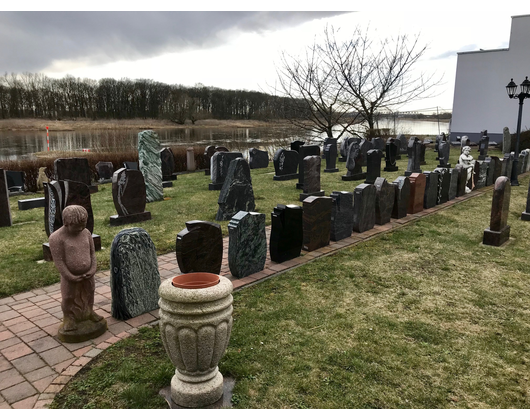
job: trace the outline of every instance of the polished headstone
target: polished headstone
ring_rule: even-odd
[[[6,171],[4,169],[0,169],[0,227],[7,227],[12,225],[11,213],[9,199],[9,190],[8,188]]]
[[[305,176],[305,180],[303,186],[303,193],[301,193],[299,197],[300,201],[304,201],[308,197],[312,195],[315,196],[324,196],[324,191],[320,189],[321,167],[321,160],[320,156],[306,156],[303,161],[303,165]]]
[[[138,134],[139,169],[143,174],[146,186],[146,200],[148,203],[163,200],[162,172],[160,154],[160,143],[157,134],[151,130],[146,130],[139,133]]]
[[[495,166],[496,162],[489,157],[488,156],[485,160],[487,167],[486,186],[488,186],[494,184],[494,176]]]
[[[367,165],[367,156],[369,151],[373,149],[373,146],[371,142],[365,139],[362,139],[359,144],[360,151],[362,163],[363,167]]]
[[[333,199],[331,217],[330,239],[333,241],[337,241],[351,236],[353,227],[353,193],[344,191],[334,191],[329,195]]]
[[[250,148],[248,153],[249,155],[249,165],[250,169],[267,168],[269,164],[269,156],[267,151],[260,150],[255,148]]]
[[[280,147],[276,152],[273,158],[273,162],[275,170],[275,175],[272,180],[279,181],[294,179],[298,178],[298,174],[299,156],[298,152],[294,150],[286,150]]]
[[[9,192],[23,192],[25,189],[25,173],[22,171],[12,171],[8,170],[4,172],[7,179],[7,184]]]
[[[228,262],[230,271],[234,277],[239,278],[245,277],[263,270],[265,264],[267,253],[267,245],[265,229],[265,214],[244,211],[240,211],[231,219],[228,225],[229,239]]]
[[[306,156],[321,156],[320,147],[317,145],[303,145],[299,147],[299,181],[296,185],[296,189],[304,189],[305,176],[303,162]]]
[[[45,198],[45,206],[44,210],[45,218],[45,229],[47,236],[62,227],[63,193],[60,183],[65,181],[52,181],[44,184]]]
[[[113,318],[120,320],[127,320],[157,309],[159,300],[158,289],[160,285],[160,277],[155,246],[148,233],[139,227],[121,230],[114,238],[111,246],[110,257],[110,269],[111,275],[110,284],[112,300],[111,307],[111,314]]]
[[[123,161],[123,165],[125,169],[139,170],[139,167],[138,162],[129,161],[125,161],[124,163]]]
[[[271,215],[271,231],[269,247],[270,251],[270,260],[279,263],[301,256],[300,255],[303,243],[303,211],[302,207],[293,205],[284,205],[278,204]]]
[[[368,184],[373,184],[377,178],[381,176],[381,166],[382,154],[381,150],[377,149],[373,149],[367,152],[367,174],[366,179],[364,182]]]
[[[500,158],[496,156],[491,156],[490,159],[495,162],[493,178],[493,184],[495,183],[496,179],[500,176],[501,176],[502,167],[502,163]]]
[[[477,160],[479,160],[484,161],[488,154],[489,141],[489,137],[487,134],[487,130],[484,130],[481,134],[481,139],[479,142],[479,156]]]
[[[296,141],[290,143],[290,150],[296,151],[298,154],[300,146],[303,146],[305,143],[305,141],[296,140]]]
[[[211,158],[216,151],[217,151],[215,146],[211,145],[210,145],[205,148],[204,156],[207,164],[207,168],[205,170],[205,175],[211,176],[210,175],[210,166]]]
[[[59,181],[62,180],[69,180],[79,182],[90,185],[92,180],[92,176],[87,158],[62,158],[54,160],[54,165],[55,179]]]
[[[466,194],[467,174],[467,170],[461,164],[457,164],[454,169],[458,172],[456,174],[457,176],[458,181],[457,182],[457,186],[456,197],[464,196]]]
[[[474,187],[473,189],[478,189],[482,188],[486,186],[487,171],[489,166],[487,162],[477,160],[475,162],[473,179]]]
[[[212,181],[209,185],[209,190],[221,190],[229,170],[230,163],[234,160],[238,158],[243,158],[242,153],[238,152],[215,152],[210,161],[210,176]]]
[[[398,147],[396,143],[396,139],[390,138],[386,142],[385,166],[384,171],[391,172],[398,171],[398,167],[396,164],[396,158],[398,154]]]
[[[436,204],[441,204],[446,203],[449,199],[449,192],[451,185],[451,176],[449,168],[436,168],[433,172],[438,173],[438,177],[437,196]],[[454,185],[455,189],[455,195],[456,193],[456,184]]]
[[[397,219],[401,218],[406,217],[408,209],[410,194],[410,181],[408,177],[402,176],[397,177],[392,183],[395,189],[394,202],[391,217]]]
[[[394,206],[395,194],[395,188],[393,184],[389,184],[386,179],[382,177],[378,177],[374,183],[376,190],[375,220],[376,225],[383,225],[390,222],[392,211]]]
[[[218,203],[219,207],[216,217],[216,221],[225,221],[230,220],[237,212],[242,211],[251,212],[255,210],[255,203],[249,165],[244,158],[237,158],[231,161],[225,181],[219,195]]]
[[[426,180],[424,196],[424,208],[426,209],[434,207],[436,205],[438,196],[438,180],[439,174],[436,172],[425,171],[424,174],[426,176]]]
[[[326,138],[324,142],[324,154],[326,161],[326,167],[324,171],[328,173],[338,172],[338,168],[336,168],[337,156],[337,139],[333,138]]]
[[[105,162],[101,161],[97,163],[96,163],[95,167],[98,174],[98,177],[100,181],[102,180],[106,180],[111,179],[114,171],[113,163],[111,162]]]
[[[347,174],[342,176],[342,181],[347,181],[358,180],[366,178],[366,172],[362,172],[362,159],[361,155],[359,142],[354,141],[351,142],[346,161]]]
[[[186,222],[186,228],[177,234],[176,243],[176,257],[181,273],[204,272],[218,274],[220,273],[223,253],[223,244],[222,231],[220,225],[210,222],[195,220]]]
[[[303,201],[303,249],[309,252],[328,245],[330,241],[331,215],[333,201],[331,197],[322,197],[310,196]]]
[[[435,141],[435,145],[434,150],[436,153],[439,152],[439,147],[441,140],[442,142],[443,137],[445,137],[445,133],[441,133],[444,135],[437,135]],[[445,139],[444,141],[446,141]]]
[[[448,192],[448,201],[455,199],[457,196],[459,175],[462,170],[460,167],[460,171],[455,168],[451,168],[453,169],[448,169],[450,182]]]
[[[442,139],[439,145],[438,152],[438,156],[437,160],[439,161],[438,167],[443,168],[449,168],[452,166],[449,164],[450,150],[451,148],[450,143]]]
[[[169,181],[173,179],[173,175],[175,168],[175,159],[172,150],[168,147],[166,147],[162,149],[161,148],[160,153],[162,176],[163,181]]]
[[[511,151],[511,135],[508,127],[504,127],[503,130],[503,136],[502,153],[505,154],[509,154]]]
[[[146,189],[144,179],[141,171],[137,170],[132,170],[121,168],[114,173],[112,179],[112,194],[115,207],[118,214],[110,217],[110,226],[117,226],[129,223],[135,223],[151,219],[151,213],[145,211],[146,203]]]
[[[509,239],[510,233],[510,227],[507,222],[509,211],[510,198],[511,190],[510,181],[508,177],[501,176],[496,180],[493,193],[490,225],[489,229],[485,229],[483,238],[483,242],[485,245],[500,246]]]
[[[400,154],[406,155],[408,152],[408,141],[405,135],[403,134],[399,134],[397,138],[400,142]]]
[[[426,165],[425,159],[426,147],[425,139],[422,143],[420,140],[420,149],[419,147],[420,155],[419,160],[420,165]]]
[[[397,148],[396,152],[396,160],[401,160],[401,148],[402,140],[401,140],[397,138],[395,139],[394,140],[394,144],[395,144]]]
[[[360,139],[354,138],[347,138],[341,141],[340,150],[340,154],[339,161],[341,162],[345,162],[347,157],[348,152],[350,145],[353,141],[360,141]]]
[[[409,176],[410,184],[410,190],[409,205],[407,211],[408,214],[414,214],[422,211],[423,209],[425,191],[426,183],[426,178],[424,174],[414,173]]]
[[[353,224],[353,231],[361,233],[373,228],[375,224],[375,213],[376,191],[375,185],[362,183],[354,189]]]
[[[421,148],[422,145],[418,137],[411,137],[408,143],[407,149],[408,157],[408,161],[407,170],[404,175],[408,176],[414,173],[422,173],[420,166],[420,162]]]
[[[375,149],[379,150],[383,152],[385,149],[386,143],[382,138],[378,137],[371,139],[372,146],[374,150]]]

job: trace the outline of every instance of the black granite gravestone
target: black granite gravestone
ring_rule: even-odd
[[[361,233],[373,228],[375,224],[375,213],[376,191],[375,185],[362,183],[354,189],[353,224],[353,231]]]
[[[474,190],[482,188],[486,186],[487,171],[489,165],[485,161],[481,161],[477,160],[475,163],[474,172],[473,176]]]
[[[443,140],[439,143],[438,154],[437,160],[439,161],[438,167],[441,168],[450,168],[452,164],[449,164],[450,150],[451,147],[449,142],[445,141],[442,139]]]
[[[392,218],[399,219],[407,216],[409,202],[410,192],[410,181],[408,177],[402,176],[397,177],[392,183],[395,189],[394,204],[391,216]]]
[[[25,173],[22,171],[13,171],[7,170],[5,175],[7,179],[8,192],[24,192],[25,188]]]
[[[298,153],[299,153],[299,148],[305,144],[305,141],[295,140],[297,141],[291,142],[290,146],[290,150],[295,151]]]
[[[489,157],[488,156],[485,160],[487,167],[486,183],[484,184],[487,186],[494,184],[495,161],[493,160]]]
[[[220,225],[210,222],[195,220],[186,222],[186,228],[177,234],[176,243],[176,257],[181,273],[204,272],[218,274],[220,273],[223,254],[223,242],[222,231]]]
[[[330,240],[331,215],[332,205],[332,198],[328,197],[323,197],[309,196],[303,202],[303,249],[309,252],[328,245]]]
[[[501,176],[496,180],[493,193],[490,225],[489,229],[484,229],[483,244],[494,246],[500,246],[509,239],[510,233],[510,227],[507,222],[509,211],[511,189],[510,180],[508,177]]]
[[[390,138],[386,142],[385,166],[384,171],[391,172],[398,171],[399,168],[396,164],[396,160],[398,153],[398,147],[396,144],[396,139]]]
[[[139,227],[121,230],[114,238],[111,246],[110,257],[110,268],[111,275],[110,284],[112,300],[111,305],[111,314],[113,318],[124,321],[157,309],[159,300],[158,289],[160,282],[156,249],[148,233]]]
[[[175,159],[172,151],[168,146],[160,150],[160,154],[162,174],[162,181],[169,181],[174,180],[178,177],[174,175],[175,165]]]
[[[327,138],[324,142],[324,154],[326,161],[326,167],[324,172],[331,173],[337,172],[340,170],[336,168],[337,154],[337,139],[331,138]]]
[[[411,137],[408,143],[408,162],[407,171],[405,172],[405,176],[409,176],[413,173],[422,173],[420,166],[420,162],[421,148],[422,145],[418,137]]]
[[[425,139],[422,143],[420,140],[420,149],[419,147],[420,152],[420,156],[419,161],[420,159],[420,165],[426,165],[425,159],[426,147]]]
[[[122,168],[114,172],[112,179],[112,191],[113,201],[118,215],[110,216],[110,226],[119,226],[130,223],[135,223],[148,220],[151,220],[151,213],[145,211],[146,203],[146,189],[143,175],[141,171],[137,170],[131,170]]]
[[[212,181],[209,185],[209,190],[221,190],[227,175],[230,164],[234,159],[239,158],[243,158],[242,153],[238,152],[215,152],[211,159],[210,171],[211,181]]]
[[[399,139],[399,138],[395,138],[397,139],[394,139],[394,144],[395,144],[397,148],[396,153],[396,160],[401,160],[401,148],[402,140]]]
[[[227,175],[220,193],[218,201],[219,208],[216,217],[216,221],[223,221],[230,220],[237,212],[242,211],[251,212],[255,210],[255,203],[249,166],[247,162],[244,158],[236,158],[230,162]]]
[[[205,148],[204,156],[207,164],[207,168],[205,170],[205,175],[211,176],[210,175],[210,166],[211,158],[216,151],[216,147],[212,145],[210,145]]]
[[[303,165],[305,176],[303,187],[303,193],[300,193],[299,197],[300,201],[304,201],[307,197],[312,196],[322,196],[326,193],[320,189],[321,160],[320,156],[316,156],[306,156],[303,161]]]
[[[438,195],[438,180],[439,174],[436,172],[425,171],[424,174],[426,177],[426,182],[424,194],[424,202],[423,207],[426,209],[436,206]]]
[[[372,150],[373,146],[371,142],[365,139],[362,139],[359,144],[360,151],[362,163],[362,166],[367,166],[367,156],[369,151]]]
[[[449,168],[436,168],[433,172],[438,173],[438,187],[436,204],[442,204],[447,202],[449,198],[449,191],[451,184],[451,176]],[[455,194],[456,192],[456,183],[455,185]]]
[[[362,172],[362,160],[359,143],[354,141],[350,144],[350,148],[348,152],[346,164],[347,174],[342,176],[342,181],[349,181],[358,180],[366,178],[366,172]]]
[[[269,163],[269,156],[267,151],[263,151],[255,148],[250,148],[248,154],[249,152],[249,165],[250,169],[268,168]]]
[[[366,178],[365,183],[369,184],[373,184],[378,177],[380,177],[381,172],[381,168],[382,152],[377,149],[373,149],[368,151],[367,156],[367,174]]]
[[[273,158],[273,162],[275,169],[275,175],[273,178],[274,181],[282,181],[287,180],[294,179],[298,178],[298,174],[299,156],[298,152],[294,150],[286,150],[280,147],[276,152]]]
[[[487,156],[488,152],[489,142],[489,137],[486,129],[481,134],[481,139],[479,142],[479,156],[477,160],[479,160],[484,161]]]
[[[405,135],[403,134],[399,134],[397,138],[398,141],[399,139],[400,145],[400,155],[407,155],[408,153],[408,141]]]
[[[466,192],[465,193],[465,189],[467,182],[467,170],[460,164],[456,164],[453,173],[453,175],[456,169],[457,181],[456,197],[464,196]]]
[[[134,161],[127,161],[123,162],[124,169],[139,170],[139,166],[138,162]]]
[[[110,182],[111,179],[114,171],[113,163],[111,162],[105,162],[101,161],[97,163],[96,163],[95,167],[98,175],[99,182],[101,183]]]
[[[303,145],[299,147],[299,181],[296,185],[296,189],[304,189],[304,178],[305,178],[303,162],[305,157],[310,156],[320,156],[320,147],[317,145]]]
[[[301,256],[300,255],[303,243],[303,209],[299,206],[278,204],[271,215],[271,231],[269,247],[270,247],[270,260],[279,263]]]
[[[344,191],[334,191],[329,195],[333,200],[332,205],[331,216],[330,239],[333,241],[337,241],[351,236],[353,228],[353,193]]]
[[[6,171],[4,169],[0,169],[0,227],[7,227],[12,226],[12,221],[10,208],[9,197],[9,190],[8,188]]]
[[[342,141],[340,147],[340,156],[338,160],[340,162],[346,162],[347,158],[348,151],[351,143],[354,141],[360,142],[360,139],[356,138],[347,138],[343,140]]]
[[[382,138],[378,137],[377,138],[373,138],[371,141],[372,145],[372,150],[375,149],[380,150],[382,153],[385,149],[386,143]]]
[[[87,158],[62,158],[54,160],[54,167],[55,179],[59,181],[64,180],[68,180],[83,183],[87,185],[92,193],[98,191],[98,185],[91,185],[93,176],[92,175]]]
[[[375,219],[375,224],[379,225],[383,225],[390,222],[392,211],[394,206],[395,196],[395,188],[393,184],[389,184],[386,179],[382,177],[379,177],[375,180],[374,185],[376,188]]]

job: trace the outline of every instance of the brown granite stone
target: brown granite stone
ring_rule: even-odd
[[[507,223],[509,209],[511,190],[510,181],[508,177],[502,176],[496,180],[493,193],[491,214],[490,223],[490,227],[484,231],[483,243],[486,245],[499,246],[501,245],[509,239],[510,227]]]
[[[303,249],[306,251],[311,251],[328,245],[330,241],[331,215],[332,205],[332,197],[322,197],[310,196],[303,201]]]
[[[426,179],[425,175],[418,173],[412,173],[409,177],[410,185],[410,189],[409,204],[407,212],[409,214],[414,214],[423,211],[425,189],[426,185]]]

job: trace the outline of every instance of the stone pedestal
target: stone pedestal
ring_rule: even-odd
[[[41,197],[37,198],[21,200],[18,200],[18,206],[19,210],[27,210],[35,208],[45,207],[45,197]]]
[[[97,321],[87,320],[77,323],[77,329],[70,331],[64,331],[62,323],[59,329],[57,337],[63,342],[70,343],[79,343],[93,339],[98,337],[105,333],[107,329],[107,321],[104,319]]]
[[[117,215],[110,216],[110,226],[123,226],[121,225],[136,223],[151,220],[151,212],[142,212],[140,213],[131,214],[123,216]]]
[[[488,228],[484,230],[483,243],[484,245],[497,246],[501,245],[509,239],[510,235],[510,225],[504,227],[501,231],[493,231]]]

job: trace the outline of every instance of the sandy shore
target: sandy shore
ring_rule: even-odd
[[[0,120],[0,131],[45,131],[47,125],[50,131],[73,131],[96,130],[120,130],[127,129],[136,130],[176,128],[224,127],[229,128],[244,128],[289,126],[288,122],[284,120],[269,122],[253,120],[218,120],[210,119],[197,121],[194,125],[190,123],[179,125],[168,120],[142,119],[114,120],[94,120],[88,119],[62,120],[32,119],[29,118],[25,119],[12,119]]]

